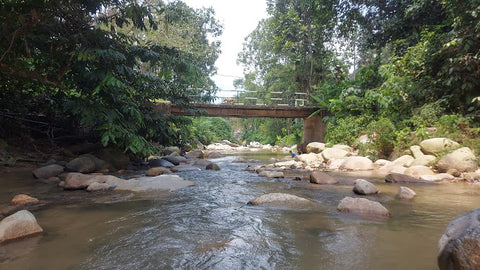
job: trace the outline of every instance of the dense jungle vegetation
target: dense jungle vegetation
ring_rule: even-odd
[[[157,145],[188,145],[197,139],[206,144],[218,139],[231,139],[233,129],[243,129],[242,140],[276,144],[280,142],[291,144],[301,141],[302,123],[294,120],[246,119],[237,121],[234,128],[226,119],[173,117],[162,115],[152,109],[152,102],[164,99],[184,107],[193,101],[210,101],[218,89],[210,78],[216,71],[215,62],[220,52],[219,36],[223,31],[212,9],[193,9],[179,1],[92,0],[86,1],[37,0],[33,1],[0,0],[0,133],[2,150],[6,145],[35,148],[43,138],[52,146],[78,139],[101,142],[104,146],[115,145],[134,155],[145,155],[156,151]],[[479,151],[480,95],[480,1],[416,0],[387,1],[383,0],[267,0],[268,15],[246,39],[238,60],[245,68],[245,78],[235,82],[235,86],[267,92],[309,92],[318,108],[329,110],[327,142],[354,144],[359,135],[368,134],[373,141],[360,147],[363,152],[374,157],[385,157],[425,138],[435,136],[447,136]]]

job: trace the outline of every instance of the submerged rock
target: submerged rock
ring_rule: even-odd
[[[212,170],[219,171],[220,169],[220,168],[217,164],[212,162],[213,163],[211,163],[207,165],[206,164],[206,169],[208,170]]]
[[[361,215],[384,216],[390,216],[390,212],[382,205],[378,202],[369,200],[364,198],[358,198],[346,197],[341,200],[337,207],[337,210],[344,213],[349,213]]]
[[[46,179],[52,177],[54,177],[60,174],[64,171],[64,167],[56,164],[51,164],[53,165],[43,166],[45,167],[38,168],[32,171],[33,176],[36,178],[42,178]]]
[[[407,187],[401,186],[397,194],[397,198],[407,200],[413,199],[416,195],[415,191]]]
[[[480,246],[480,208],[475,209],[475,210],[462,214],[451,221],[448,225],[438,244],[439,252],[437,260],[440,270],[448,270],[453,269],[457,270],[480,269],[480,258],[479,254]]]
[[[312,202],[308,200],[294,195],[283,193],[269,193],[256,198],[248,202],[249,205],[258,205],[276,203],[308,203]]]
[[[40,226],[32,213],[26,210],[21,210],[7,217],[0,221],[0,243],[3,242],[37,234],[38,234],[44,231]]]
[[[14,197],[11,201],[11,205],[23,205],[30,204],[39,203],[39,200],[36,198],[29,196],[25,194],[19,194],[15,196]]]
[[[373,167],[373,163],[370,159],[366,157],[356,156],[353,156],[349,157],[345,157],[343,161],[339,168],[341,170],[356,171],[360,171],[373,170],[374,166]]]
[[[185,180],[179,176],[175,175],[162,175],[154,177],[142,177],[134,179],[126,180],[121,179],[115,177],[106,179],[105,183],[114,184],[118,186],[113,190],[124,190],[137,192],[156,191],[172,191],[191,186],[195,185],[195,183],[191,181]]]
[[[379,191],[377,187],[373,184],[365,180],[361,179],[357,179],[354,183],[353,192],[360,195],[371,195],[379,193]]]

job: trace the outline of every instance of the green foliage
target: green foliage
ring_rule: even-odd
[[[349,145],[353,145],[355,141],[365,130],[365,128],[371,120],[371,119],[364,116],[348,116],[344,118],[338,118],[335,124],[329,124],[326,136],[326,140],[334,144],[339,143],[345,143]]]
[[[193,119],[193,123],[191,127],[192,132],[191,136],[199,140],[203,144],[207,145],[215,142],[216,141],[223,140],[236,141],[233,137],[233,130],[232,126],[229,121],[223,118],[213,117],[197,117]]]
[[[0,1],[0,114],[17,119],[29,119],[43,115],[51,125],[57,125],[65,119],[69,124],[61,127],[64,133],[73,130],[88,130],[90,136],[106,145],[115,144],[132,153],[147,154],[155,150],[153,143],[183,144],[187,135],[181,128],[185,120],[173,117],[165,117],[153,111],[152,101],[162,99],[181,105],[193,100],[209,100],[216,89],[210,77],[215,71],[214,63],[219,53],[219,43],[208,41],[208,36],[216,37],[221,31],[210,10],[194,10],[179,2],[168,3],[144,1]],[[191,89],[207,89],[199,93]],[[49,132],[52,139],[56,134]]]

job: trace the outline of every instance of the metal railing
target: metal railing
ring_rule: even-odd
[[[212,103],[215,104],[244,105],[273,106],[300,107],[308,107],[314,105],[313,102],[308,93],[296,92],[269,92],[245,90],[235,89],[237,90],[219,90]]]

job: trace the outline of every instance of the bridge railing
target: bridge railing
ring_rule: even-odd
[[[308,107],[314,105],[308,93],[296,92],[268,92],[234,89],[236,90],[219,90],[212,103],[215,104],[243,105],[276,106],[299,107]]]

